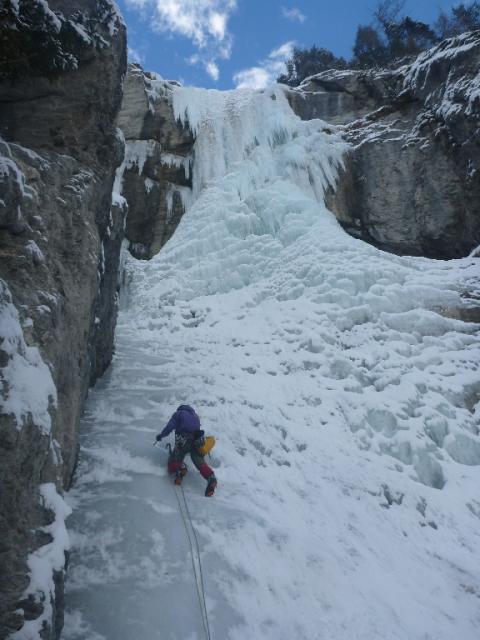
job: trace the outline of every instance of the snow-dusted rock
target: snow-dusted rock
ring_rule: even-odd
[[[398,81],[398,73],[385,71],[373,74],[355,70],[331,70],[310,77],[303,81],[298,88],[287,90],[287,97],[293,110],[304,120],[319,118],[335,124],[345,124],[362,117],[385,104],[392,93],[392,89]]]
[[[399,253],[444,258],[465,256],[480,243],[480,154],[478,143],[480,112],[480,31],[452,38],[421,54],[413,63],[388,71],[330,71],[308,79],[297,89],[287,93],[291,106],[304,120],[316,117],[344,126],[345,133],[352,146],[344,171],[340,173],[338,188],[330,194],[329,203],[346,229],[351,233],[387,250]]]
[[[115,170],[122,160],[123,143],[116,133],[115,118],[121,102],[121,79],[126,69],[125,27],[111,0],[84,0],[74,3],[64,0],[13,2],[2,16],[2,42],[8,42],[12,55],[0,66],[0,230],[1,238],[0,261],[0,367],[1,410],[0,425],[0,530],[1,543],[0,598],[0,639],[18,631],[18,638],[56,638],[62,623],[63,545],[52,550],[51,571],[34,572],[35,558],[48,556],[56,528],[48,501],[39,490],[41,484],[55,483],[59,491],[69,483],[76,457],[78,423],[88,385],[105,370],[111,360],[116,309],[117,272],[124,219],[123,204],[112,205],[111,193]],[[50,601],[58,591],[59,607]],[[45,44],[44,56],[37,52]]]
[[[131,64],[125,83],[124,98],[117,122],[126,139],[126,152],[119,178],[119,188],[129,204],[126,233],[132,255],[138,258],[149,258],[157,253],[174,232],[183,214],[191,192],[191,172],[193,136],[190,130],[175,119],[172,104],[172,94],[175,84],[161,79],[155,74],[144,72],[139,65]]]

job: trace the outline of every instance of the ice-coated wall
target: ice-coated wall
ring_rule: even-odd
[[[191,167],[193,160],[192,150],[194,138],[188,126],[184,126],[175,118],[172,105],[172,95],[177,84],[162,79],[155,74],[144,71],[139,65],[130,64],[125,82],[122,106],[117,122],[125,137],[126,149],[124,161],[118,172],[116,190],[128,201],[129,209],[125,231],[130,252],[138,259],[148,259],[157,253],[173,234],[191,198]]]

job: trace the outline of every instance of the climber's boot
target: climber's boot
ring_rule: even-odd
[[[214,475],[213,475],[208,478],[208,480],[207,487],[205,491],[205,495],[206,497],[210,497],[214,495],[215,489],[217,485],[217,481]]]
[[[180,486],[184,477],[187,473],[188,469],[185,463],[182,463],[181,467],[176,471],[174,483],[178,486]]]

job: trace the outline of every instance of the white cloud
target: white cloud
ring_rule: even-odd
[[[210,60],[205,66],[207,72],[214,81],[217,81],[219,78],[219,69],[218,65],[214,62]]]
[[[227,23],[228,16],[224,13],[212,12],[209,17],[209,32],[214,36],[220,41],[224,40],[226,35]]]
[[[136,49],[132,47],[128,46],[127,53],[128,51],[128,60],[131,62],[140,63],[138,64],[143,64],[145,60],[145,55],[137,49]]]
[[[288,8],[282,6],[282,15],[293,22],[298,22],[302,24],[306,19],[306,16],[296,7]]]
[[[283,65],[283,63],[292,56],[293,50],[295,44],[294,41],[288,41],[276,49],[272,50],[268,57],[271,60],[281,61]]]
[[[290,41],[271,51],[267,58],[259,62],[257,66],[242,70],[234,75],[233,80],[237,88],[263,89],[273,83],[279,75],[285,72],[285,63],[287,59],[291,57],[295,43]]]
[[[220,71],[218,65],[214,60],[210,60],[204,59],[198,53],[192,55],[185,59],[186,63],[193,66],[198,65],[202,65],[207,73],[214,81],[218,81],[220,75]]]
[[[148,8],[152,13],[151,25],[154,30],[182,36],[188,38],[199,49],[198,53],[189,59],[191,64],[202,64],[207,72],[214,80],[218,80],[219,70],[216,60],[229,58],[231,54],[232,42],[232,36],[228,29],[228,20],[237,7],[237,0],[126,0],[129,5],[144,12]]]
[[[194,54],[187,58],[186,57],[186,62],[190,65],[195,65],[200,63],[200,57],[198,54]]]
[[[265,68],[259,67],[254,67],[241,71],[234,75],[234,81],[237,88],[241,88],[262,89],[271,84],[271,79],[270,75]]]

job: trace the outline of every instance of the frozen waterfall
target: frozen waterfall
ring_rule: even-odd
[[[354,640],[477,640],[480,626],[479,372],[480,348],[479,326],[457,319],[478,294],[479,258],[439,261],[390,255],[346,234],[324,205],[324,189],[333,184],[347,146],[339,129],[319,120],[303,122],[293,114],[279,86],[261,92],[176,89],[174,111],[196,131],[193,202],[165,249],[148,263],[127,259],[127,281],[113,366],[91,393],[84,420],[77,480],[68,498],[75,511],[68,522],[73,546],[68,577],[65,640],[189,640],[205,638],[187,539],[172,483],[165,471],[167,452],[151,444],[177,405],[186,401],[198,409],[205,430],[218,436],[212,462],[220,482],[214,499],[203,498],[204,482],[192,466],[183,486],[200,546],[211,638],[215,640]]]

